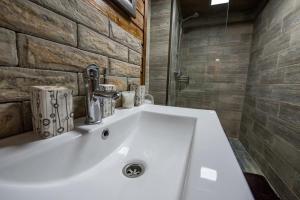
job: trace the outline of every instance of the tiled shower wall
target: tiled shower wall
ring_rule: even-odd
[[[241,117],[245,92],[246,83],[252,37],[252,23],[240,23],[229,26],[225,33],[225,25],[206,27],[201,27],[184,32],[181,50],[181,68],[184,74],[189,76],[190,80],[188,85],[177,83],[177,93],[176,106],[204,109],[209,109],[216,110],[227,135],[231,137],[238,137],[239,133]]]
[[[142,42],[113,22],[106,16],[86,1],[80,0],[67,1],[61,0],[0,0],[0,7],[0,129],[0,139],[5,137],[28,131],[32,129],[29,92],[32,85],[61,85],[72,89],[74,94],[74,106],[75,117],[80,117],[84,115],[85,111],[83,80],[83,72],[86,66],[93,63],[98,65],[108,73],[107,82],[116,84],[119,90],[126,90],[129,82],[140,83],[140,78],[142,51]]]
[[[242,118],[240,139],[248,151],[257,162],[268,179],[279,193],[282,199],[286,199],[293,200],[300,199],[300,0],[271,0],[266,7],[256,20],[254,24],[254,32],[249,71],[248,75],[247,88]]]
[[[176,103],[176,80],[174,74],[174,72],[176,72],[178,67],[178,63],[179,59],[178,60],[179,45],[180,41],[179,41],[181,25],[181,15],[178,0],[173,0],[172,13],[171,27],[171,31],[170,38],[171,36],[170,42],[170,46],[169,55],[170,59],[169,64],[169,69],[168,76],[169,74],[168,86],[168,96],[167,105],[174,106]]]
[[[150,67],[149,72],[149,93],[153,95],[155,99],[155,104],[166,105],[167,91],[168,68],[169,60],[169,54],[170,34],[171,16],[172,0],[151,0],[151,10],[150,35],[150,48],[149,63]]]

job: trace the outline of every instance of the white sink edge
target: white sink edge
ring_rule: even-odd
[[[187,175],[183,183],[182,200],[189,200],[208,199],[212,200],[225,199],[228,197],[232,200],[253,200],[253,197],[241,170],[234,155],[226,136],[222,128],[215,111],[172,107],[149,105],[144,105],[136,108],[126,110],[126,109],[117,110],[115,115],[104,119],[103,124],[97,125],[83,125],[82,123],[83,119],[76,120],[76,125],[80,124],[75,130],[57,137],[45,140],[32,142],[32,146],[40,145],[44,146],[56,140],[60,140],[60,142],[67,142],[79,136],[76,130],[80,130],[86,132],[86,134],[102,126],[106,126],[135,113],[140,111],[193,118],[197,118],[197,124],[195,128],[194,136],[190,150],[192,152],[192,156],[188,156]],[[218,181],[209,180],[201,177],[201,171],[202,167],[214,170],[218,173]],[[23,136],[15,136],[0,141],[0,147],[7,142],[30,135],[33,133],[27,133],[21,135]],[[51,184],[62,184],[66,181],[64,179],[61,183],[56,181]],[[39,187],[46,187],[49,183],[42,185]],[[84,176],[87,173],[83,173],[78,175]],[[208,132],[203,131],[203,126],[207,131]],[[92,170],[96,169],[98,167],[94,166]],[[36,185],[28,186],[29,187],[36,187]],[[216,149],[216,144],[219,145]],[[75,177],[69,177],[72,179]]]

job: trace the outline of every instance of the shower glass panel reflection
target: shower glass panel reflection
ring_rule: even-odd
[[[176,56],[177,62],[170,62],[169,68],[168,105],[182,107],[216,110],[227,136],[234,137],[238,137],[240,127],[241,115],[245,91],[249,61],[252,36],[252,24],[241,20],[244,16],[239,13],[233,12],[229,12],[231,7],[228,3],[211,6],[211,0],[203,1],[203,6],[197,6],[190,5],[188,8],[182,9],[181,18],[178,27],[178,51]],[[170,61],[174,59],[171,52]],[[181,1],[181,6],[183,6],[185,1]],[[170,39],[175,39],[172,35]],[[171,41],[171,50],[173,43]],[[172,64],[176,64],[175,68]]]

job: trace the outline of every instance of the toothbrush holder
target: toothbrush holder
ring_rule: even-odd
[[[53,137],[72,130],[74,127],[73,119],[74,115],[73,110],[73,102],[72,91],[64,87],[56,86],[33,86],[31,94],[31,101],[32,115],[33,129],[34,133],[39,135],[43,138],[48,138]]]

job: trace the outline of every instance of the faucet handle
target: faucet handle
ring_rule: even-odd
[[[98,81],[99,77],[99,73],[100,75],[99,71],[99,67],[95,64],[90,64],[92,65],[88,65],[85,72],[85,77],[88,78],[93,79],[97,79]]]
[[[121,93],[116,91],[114,95],[112,97],[113,100],[116,100],[120,98],[121,94]]]

